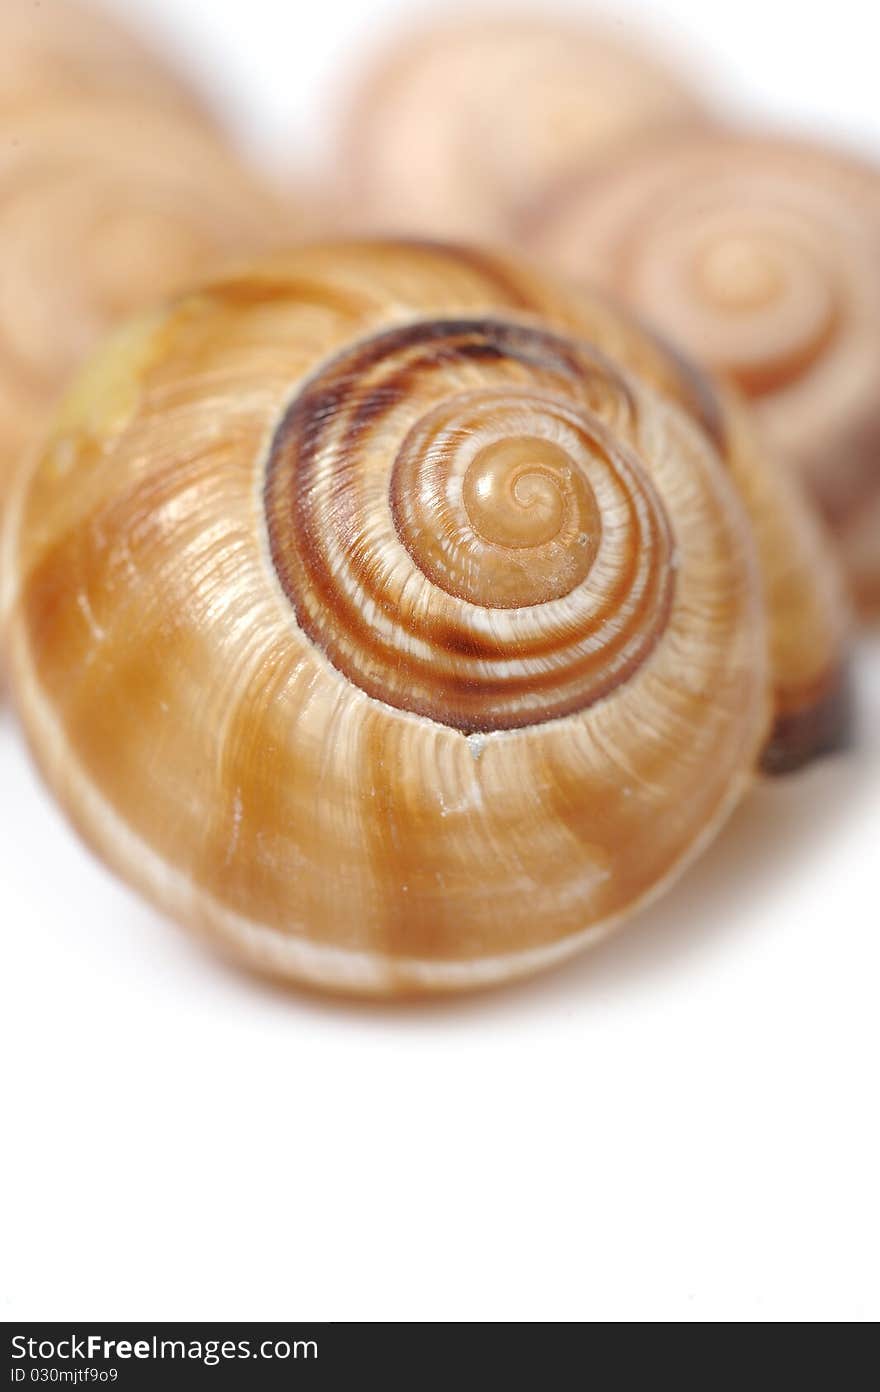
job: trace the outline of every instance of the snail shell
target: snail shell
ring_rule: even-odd
[[[72,0],[3,0],[0,9],[0,113],[13,108],[71,98],[124,97],[177,110],[205,121],[209,119],[187,83],[145,42],[98,5]]]
[[[506,240],[515,228],[519,212],[569,171],[653,129],[703,119],[699,103],[682,80],[636,46],[597,27],[549,20],[482,17],[428,26],[399,40],[368,74],[347,119],[340,161],[346,175],[346,200],[361,229]]]
[[[35,105],[0,117],[0,504],[22,450],[41,429],[48,409],[73,369],[111,325],[236,256],[286,241],[294,218],[206,127],[156,106],[107,98],[100,101],[73,99]]]
[[[665,137],[560,187],[556,196],[534,210],[527,241],[567,273],[604,284],[659,325],[696,357],[731,378],[752,401],[772,445],[805,479],[835,535],[857,599],[865,611],[880,611],[880,218],[880,178],[877,171],[834,152],[795,142],[707,132]]]
[[[81,832],[106,860],[168,913],[204,931],[254,968],[323,987],[376,994],[460,989],[502,981],[559,960],[654,896],[715,832],[751,780],[771,722],[769,643],[755,534],[732,474],[762,465],[741,447],[740,428],[704,382],[608,307],[502,258],[426,244],[368,243],[307,248],[216,283],[130,325],[101,352],[70,391],[44,451],[17,493],[6,550],[14,689],[28,736],[46,777]],[[782,513],[772,527],[793,553],[791,518]]]

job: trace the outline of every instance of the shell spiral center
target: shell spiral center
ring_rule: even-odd
[[[270,551],[278,579],[303,629],[342,674],[374,698],[468,732],[521,727],[569,714],[604,696],[640,665],[664,630],[673,587],[672,543],[665,511],[633,444],[639,406],[626,380],[589,347],[526,325],[486,320],[430,320],[378,333],[325,364],[293,400],[271,444],[264,493]]]

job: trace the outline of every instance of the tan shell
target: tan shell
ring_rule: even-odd
[[[374,243],[316,247],[270,260],[134,323],[105,348],[68,395],[44,453],[16,496],[6,551],[13,677],[19,711],[44,774],[84,836],[110,864],[173,916],[202,930],[253,967],[323,987],[376,994],[472,988],[535,971],[598,936],[663,887],[714,833],[750,782],[770,723],[769,637],[753,527],[732,478],[763,477],[746,505],[775,511],[772,475],[742,442],[741,426],[699,377],[609,308],[508,260],[441,246]],[[772,516],[766,532],[794,558],[803,557],[798,508]],[[816,578],[793,563],[789,602],[821,612],[821,599],[797,597]]]
[[[2,0],[0,7],[0,114],[30,104],[106,96],[155,103],[205,120],[209,118],[187,82],[147,42],[124,25],[103,6],[83,0]]]
[[[772,445],[805,479],[835,534],[861,608],[880,611],[880,172],[837,153],[793,141],[705,132],[670,136],[560,187],[556,196],[534,210],[527,239],[532,247],[569,274],[606,285],[708,365],[728,375],[752,401]]]
[[[296,220],[206,127],[155,106],[108,98],[100,101],[68,99],[0,116],[0,501],[23,449],[41,429],[47,413],[73,368],[114,323],[237,257],[288,240]]]
[[[505,241],[515,229],[518,214],[563,175],[651,130],[704,119],[700,104],[683,80],[634,43],[595,26],[560,19],[481,17],[428,25],[397,40],[369,71],[348,115],[341,157],[349,228]]]

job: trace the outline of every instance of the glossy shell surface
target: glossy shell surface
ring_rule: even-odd
[[[17,704],[44,774],[91,845],[154,901],[259,969],[318,986],[376,994],[465,989],[529,973],[598,936],[660,890],[715,832],[749,784],[769,734],[775,681],[756,531],[736,475],[757,468],[732,413],[699,378],[602,301],[573,293],[514,261],[426,243],[321,245],[266,261],[134,323],[107,345],[68,394],[44,452],[16,498],[5,562],[12,599],[11,652]],[[784,509],[773,524],[788,545]]]

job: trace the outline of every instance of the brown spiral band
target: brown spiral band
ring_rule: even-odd
[[[665,510],[631,442],[639,406],[627,381],[596,352],[567,338],[515,322],[475,319],[418,321],[362,341],[319,369],[292,401],[271,444],[265,483],[265,506],[272,563],[301,628],[347,678],[374,698],[469,733],[531,725],[584,709],[626,680],[646,660],[666,625],[674,586],[673,544]]]

